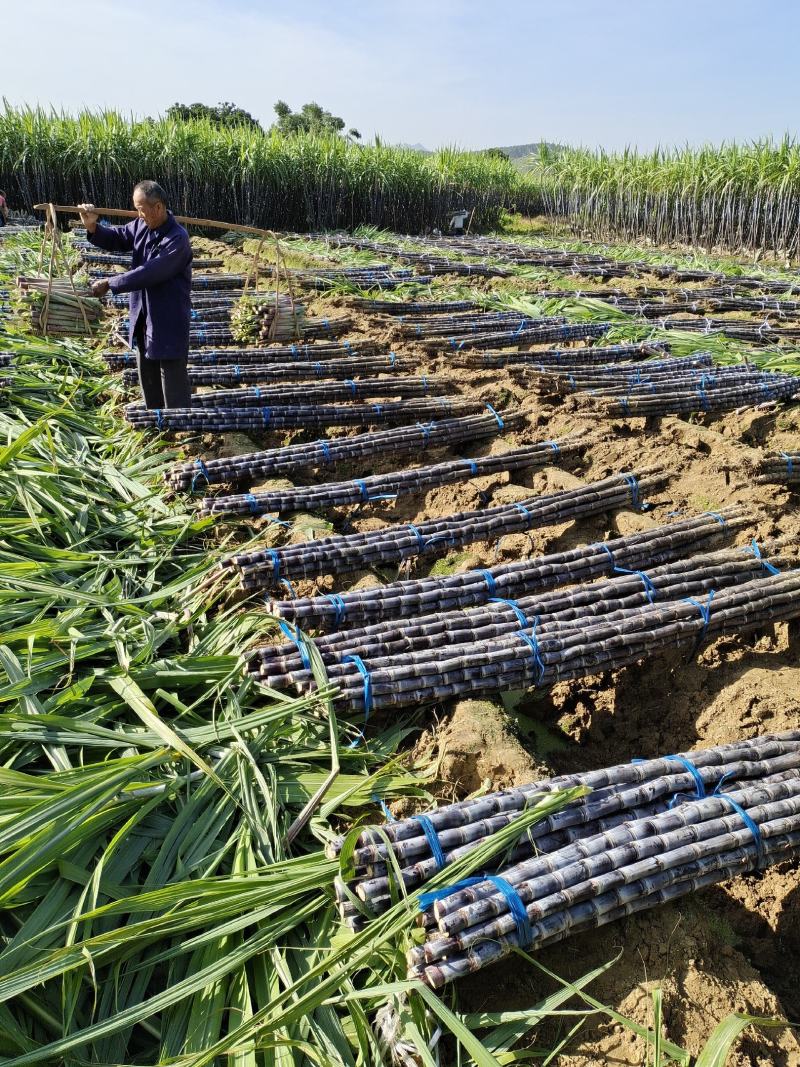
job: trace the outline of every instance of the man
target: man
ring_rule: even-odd
[[[98,224],[98,214],[91,203],[78,206],[91,244],[110,252],[132,252],[132,270],[92,284],[93,295],[102,296],[107,292],[130,294],[129,342],[138,349],[137,366],[144,401],[149,410],[191,406],[191,391],[187,367],[191,309],[191,270],[192,252],[188,233],[175,219],[168,207],[166,193],[158,183],[149,180],[137,183],[133,193],[133,203],[139,217],[122,227]]]

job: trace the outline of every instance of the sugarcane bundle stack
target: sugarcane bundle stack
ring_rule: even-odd
[[[484,604],[496,596],[508,601],[566,584],[586,582],[601,576],[612,576],[618,566],[636,570],[654,567],[679,557],[750,522],[751,517],[736,508],[703,514],[623,537],[582,546],[564,551],[446,576],[399,581],[370,589],[362,589],[331,596],[298,597],[287,600],[269,600],[269,613],[309,630],[328,631],[392,619],[403,619]]]
[[[132,267],[132,255],[123,253],[109,253],[90,250],[95,248],[92,244],[88,242],[74,242],[80,254],[81,260],[85,263],[96,264],[102,266],[120,266],[128,268]],[[222,267],[223,259],[196,257],[192,259],[192,268],[197,270],[202,269],[208,269]]]
[[[512,271],[502,267],[471,263],[439,257],[421,256],[417,260],[427,275],[455,274],[464,276],[489,277],[508,277],[512,275]]]
[[[524,320],[517,328],[493,332],[459,335],[420,342],[425,350],[434,353],[450,349],[459,352],[465,349],[484,348],[504,348],[561,341],[582,340],[601,336],[610,329],[611,323],[599,323],[561,324],[528,326]]]
[[[472,413],[485,406],[479,401],[443,398],[392,401],[387,403],[331,405],[311,404],[261,406],[217,407],[200,405],[190,408],[148,409],[139,403],[127,405],[124,412],[126,420],[138,429],[155,429],[174,432],[224,432],[263,433],[276,430],[312,427],[388,424],[400,424],[421,419],[443,418]]]
[[[235,570],[244,589],[273,587],[283,579],[308,578],[328,574],[337,575],[371,567],[396,566],[415,557],[437,557],[468,544],[499,539],[503,537],[639,504],[641,492],[663,485],[668,477],[658,469],[648,469],[636,473],[628,472],[570,490],[529,499],[519,503],[463,512],[415,524],[401,523],[362,533],[334,535],[316,540],[240,553],[223,560],[222,566]]]
[[[790,485],[800,484],[800,452],[794,451],[784,451],[786,452],[767,453],[753,466],[750,472],[757,483],[780,483]]]
[[[193,309],[200,309],[212,306],[218,307],[225,306],[232,310],[245,294],[243,290],[234,289],[228,290],[207,290],[192,291],[190,303]],[[116,294],[109,293],[108,298],[109,302],[113,307],[127,308],[129,304],[129,297],[128,293]]]
[[[336,879],[337,902],[342,920],[355,929],[391,907],[390,882],[399,879],[406,892],[412,892],[429,882],[440,870],[462,859],[510,825],[519,822],[531,804],[562,789],[585,789],[589,793],[526,827],[507,855],[498,855],[493,864],[494,872],[537,856],[552,858],[554,869],[559,869],[566,858],[577,856],[583,844],[603,834],[670,811],[687,799],[711,797],[717,792],[794,779],[800,772],[800,730],[705,748],[574,774],[562,775],[433,809],[425,813],[363,830],[356,842],[352,860],[354,877],[347,881]],[[476,878],[475,892],[462,899],[448,893],[429,903],[420,921],[429,931],[433,945],[440,918],[457,913],[464,904],[490,899],[492,885],[485,883],[482,891]],[[325,847],[329,859],[340,856],[345,839],[337,837]]]
[[[517,428],[522,421],[520,416],[504,413],[500,419],[493,413],[422,423],[366,433],[351,437],[302,443],[231,457],[194,461],[173,466],[165,475],[168,486],[176,491],[191,490],[204,485],[249,482],[353,462],[361,462],[375,458],[400,457],[434,448],[443,448],[490,438],[499,434],[506,428]]]
[[[343,666],[354,654],[374,662],[400,655],[434,659],[437,654],[447,657],[451,647],[491,642],[535,624],[538,642],[552,635],[559,636],[619,612],[642,608],[654,602],[704,596],[731,586],[751,581],[766,573],[762,553],[738,548],[673,561],[644,571],[623,568],[618,576],[587,584],[543,592],[510,600],[495,597],[478,607],[425,614],[411,620],[391,620],[315,638],[314,644],[326,668],[328,678],[335,682]],[[316,688],[308,660],[296,642],[258,647],[249,655],[248,670],[271,688],[306,693]],[[771,553],[770,568],[791,558],[791,553]]]
[[[192,407],[231,408],[262,407],[266,405],[288,405],[314,401],[322,403],[346,402],[359,399],[391,397],[408,398],[431,396],[445,396],[454,384],[451,379],[440,376],[409,376],[361,379],[346,379],[340,382],[316,382],[299,385],[276,385],[263,390],[258,386],[225,390],[214,390],[197,393],[192,398]]]
[[[639,417],[712,413],[717,413],[795,398],[800,391],[800,377],[776,373],[744,371],[739,375],[721,377],[715,382],[664,382],[646,387],[631,387],[626,395],[604,400],[597,394],[598,401],[610,415],[618,417]]]
[[[495,332],[499,330],[562,324],[568,320],[563,316],[526,317],[515,311],[501,311],[491,312],[485,311],[472,313],[439,315],[430,317],[403,317],[398,323],[398,334],[403,337],[419,339],[430,339],[441,337],[461,336],[470,333]]]
[[[204,498],[200,506],[203,514],[253,514],[271,512],[309,511],[392,499],[405,494],[426,492],[432,488],[509,471],[534,468],[557,462],[563,458],[576,456],[583,447],[577,438],[573,440],[549,441],[527,446],[500,454],[472,459],[457,459],[424,467],[412,468],[347,481],[261,492]]]
[[[687,801],[649,817],[631,819],[542,856],[502,868],[495,879],[480,878],[472,885],[431,903],[429,931],[423,944],[408,951],[408,978],[420,980],[435,989],[511,954],[517,946],[535,950],[581,932],[674,900],[739,875],[755,872],[800,856],[800,775],[793,769],[752,782],[746,779],[725,784],[715,793]]]
[[[30,307],[31,323],[35,332],[63,336],[81,336],[89,334],[103,320],[104,306],[100,299],[92,295],[89,287],[74,284],[70,279],[63,279],[23,276],[17,278],[17,286],[21,293],[24,301]]]
[[[627,398],[693,390],[723,389],[763,381],[766,375],[755,367],[738,365],[712,369],[713,359],[710,354],[701,352],[694,355],[639,363],[619,363],[590,367],[538,367],[530,364],[518,369],[527,380],[535,379],[542,390],[563,393],[587,391],[601,397],[622,395]]]
[[[250,279],[245,275],[240,274],[226,273],[198,274],[193,272],[192,279],[192,289],[198,290],[231,289],[244,289]]]
[[[321,379],[326,380],[346,380],[359,375],[367,376],[404,369],[391,352],[384,356],[376,356],[363,358],[349,357],[344,360],[331,359],[314,363],[302,362],[290,362],[261,365],[201,366],[189,365],[189,381],[194,385],[208,385],[231,386],[239,384],[265,384],[295,380]],[[123,372],[123,381],[127,384],[136,384],[138,380],[137,372],[131,368]],[[121,357],[128,360],[130,368],[135,365],[135,357]]]
[[[288,340],[300,337],[305,316],[305,306],[296,302],[289,294],[271,291],[246,295],[236,305],[230,313],[231,331],[235,340],[241,343],[249,341],[256,342]]]
[[[450,364],[474,367],[499,368],[508,366],[532,364],[536,366],[583,366],[637,360],[670,353],[668,342],[648,341],[605,346],[597,346],[569,349],[547,349],[535,352],[472,352],[450,356]]]
[[[338,689],[336,700],[341,712],[366,717],[372,712],[533,688],[543,688],[630,665],[670,650],[688,651],[705,641],[800,617],[800,570],[784,573],[767,573],[755,580],[709,592],[706,597],[659,601],[597,617],[577,613],[568,621],[539,632],[540,620],[535,618],[511,633],[486,640],[372,657],[369,653],[328,668],[329,679]]]
[[[359,297],[348,298],[348,305],[358,309],[382,315],[399,316],[412,315],[416,316],[425,315],[435,315],[477,310],[480,306],[472,300],[440,301],[415,301],[387,300]]]
[[[671,319],[667,318],[654,320],[653,324],[662,329],[669,330],[694,331],[709,334],[719,333],[731,338],[760,343],[776,343],[781,339],[788,339],[800,336],[800,326],[787,326],[771,323],[767,319],[760,323],[754,323],[741,320],[714,319],[706,317],[701,319]]]

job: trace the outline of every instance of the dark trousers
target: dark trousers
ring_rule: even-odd
[[[191,387],[189,379],[187,363],[186,359],[153,360],[145,357],[145,344],[143,332],[137,329],[135,339],[138,352],[137,357],[137,367],[142,394],[147,409],[185,408],[191,406]]]

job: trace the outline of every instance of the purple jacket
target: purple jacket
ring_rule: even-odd
[[[136,219],[123,226],[109,226],[98,224],[93,234],[88,234],[88,240],[99,248],[112,252],[132,251],[132,269],[109,279],[110,289],[113,293],[130,293],[130,341],[133,346],[135,332],[140,316],[144,316],[145,357],[156,360],[188,359],[191,305],[191,270],[192,252],[189,235],[170,212],[167,221],[159,228],[150,230],[142,219]]]

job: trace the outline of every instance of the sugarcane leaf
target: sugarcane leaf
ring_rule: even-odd
[[[767,1029],[780,1029],[788,1027],[797,1028],[800,1024],[774,1018],[755,1016],[737,1012],[729,1015],[718,1023],[695,1061],[695,1067],[724,1067],[734,1043],[742,1032],[751,1025]]]

